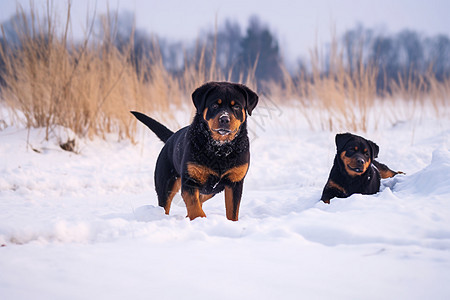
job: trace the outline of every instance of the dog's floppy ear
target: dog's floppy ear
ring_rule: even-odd
[[[206,102],[206,97],[211,89],[217,85],[213,82],[209,82],[204,84],[195,90],[192,95],[192,98],[194,105],[199,113],[201,113],[204,111]]]
[[[369,140],[367,140],[368,143],[371,149],[372,156],[372,160],[378,157],[379,150],[379,146],[375,143]]]
[[[337,149],[337,152],[341,152],[342,151],[344,147],[347,143],[353,136],[351,133],[345,133],[343,134],[336,134],[335,141]]]
[[[241,90],[244,95],[246,99],[246,109],[249,115],[251,116],[253,110],[256,106],[258,102],[259,98],[257,94],[249,88],[246,86],[242,84],[237,84],[237,87]]]

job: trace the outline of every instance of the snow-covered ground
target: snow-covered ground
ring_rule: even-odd
[[[44,142],[44,131],[7,127],[0,132],[0,299],[354,299],[450,299],[450,120],[418,118],[398,123],[394,126],[380,125],[378,130],[362,134],[380,145],[379,161],[407,174],[382,181],[382,191],[374,196],[354,195],[346,199],[333,199],[329,206],[319,201],[335,154],[334,133],[311,131],[294,112],[281,109],[279,114],[267,115],[256,113],[249,119],[252,139],[250,169],[245,182],[239,222],[226,221],[223,194],[217,195],[203,205],[207,217],[189,221],[180,195],[174,199],[170,217],[157,204],[153,181],[154,164],[162,145],[150,131],[144,130],[138,136],[139,143],[93,140],[80,142],[77,154],[60,150],[57,137]]]

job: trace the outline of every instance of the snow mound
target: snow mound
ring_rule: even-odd
[[[434,151],[433,150],[431,164],[422,170],[410,176],[403,176],[396,178],[392,181],[398,181],[394,188],[394,191],[399,192],[406,192],[421,195],[450,195],[450,150],[441,148]]]
[[[333,199],[328,206],[319,200],[335,154],[334,133],[310,131],[297,122],[282,128],[274,122],[257,133],[251,148],[251,166],[245,182],[239,222],[231,222],[226,219],[223,192],[203,204],[207,217],[188,221],[183,201],[178,194],[174,199],[169,217],[158,205],[153,183],[153,171],[162,143],[150,133],[143,133],[139,144],[96,140],[83,142],[79,153],[63,151],[55,137],[45,140],[44,131],[7,128],[0,132],[0,292],[4,299],[125,299],[178,299],[183,297],[201,299],[275,299],[447,299],[450,291],[447,279],[450,275],[450,155],[448,147],[443,147],[450,135],[450,123],[436,124],[430,122],[416,128],[411,122],[369,135],[380,147],[380,161],[393,168],[408,173],[383,180],[381,191],[374,195],[356,195],[343,199]]]

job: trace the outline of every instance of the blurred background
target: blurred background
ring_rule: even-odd
[[[450,2],[442,0],[420,1],[324,1],[171,1],[91,1],[83,0],[61,1],[0,1],[1,42],[0,65],[1,99],[13,117],[4,122],[24,124],[28,127],[46,127],[50,130],[55,124],[65,126],[81,136],[96,136],[111,132],[118,133],[120,137],[133,138],[136,124],[127,114],[131,108],[150,112],[177,124],[173,111],[191,109],[189,97],[193,90],[204,82],[212,80],[227,80],[245,83],[262,95],[281,105],[292,107],[302,112],[312,129],[333,130],[365,130],[375,126],[370,107],[381,107],[387,122],[393,123],[409,117],[426,106],[434,117],[448,117],[450,61],[450,19],[446,16],[450,8]]]

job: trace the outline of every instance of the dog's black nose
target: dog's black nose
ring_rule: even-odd
[[[219,117],[219,124],[222,125],[226,125],[230,123],[230,117],[227,115],[223,115]]]
[[[361,158],[358,158],[356,161],[357,165],[359,166],[363,166],[365,161]]]

